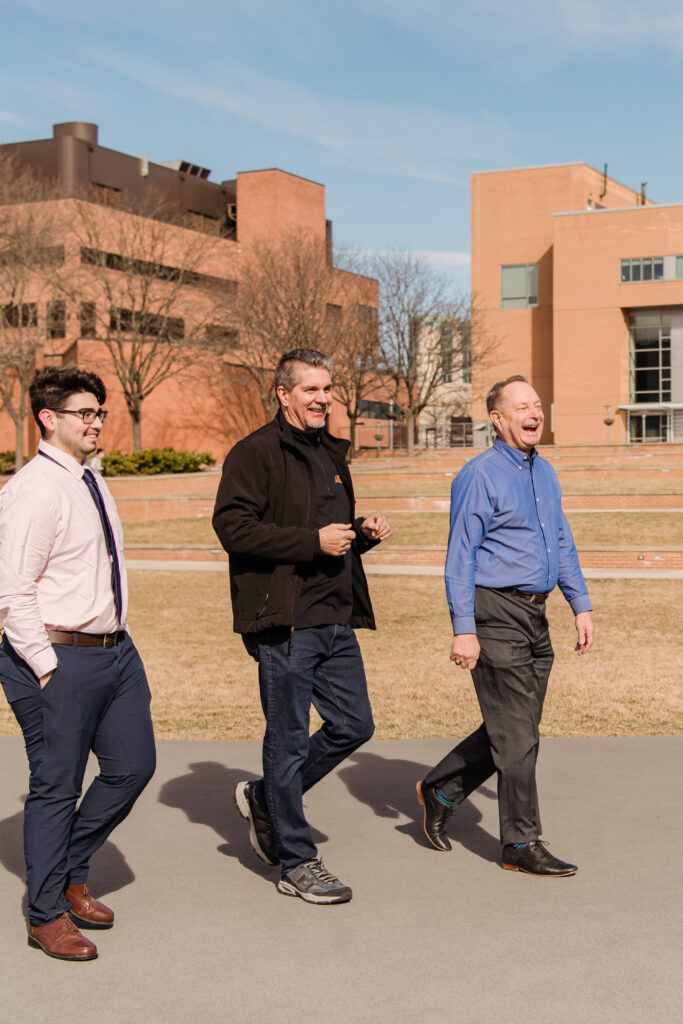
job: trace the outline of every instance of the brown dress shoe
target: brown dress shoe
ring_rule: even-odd
[[[40,948],[48,955],[55,958],[72,961],[82,961],[94,959],[98,955],[96,946],[81,934],[74,923],[66,912],[62,912],[56,920],[45,925],[37,926],[30,926],[28,939],[29,945]]]
[[[65,891],[65,897],[72,905],[70,913],[80,924],[86,924],[92,928],[109,928],[113,925],[114,917],[114,912],[102,903],[92,897],[86,884],[70,884]]]

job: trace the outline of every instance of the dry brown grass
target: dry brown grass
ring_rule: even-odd
[[[558,475],[565,494],[616,494],[681,493],[683,486],[682,478],[660,471],[639,477],[626,471],[606,477],[602,472],[581,473],[563,472],[560,468]],[[354,482],[356,497],[363,502],[378,500],[383,496],[427,495],[449,498],[453,475],[447,476],[422,481],[418,474],[405,480],[390,480],[379,477],[369,480],[359,475]]]
[[[653,735],[683,732],[683,700],[679,606],[683,600],[683,580],[598,580],[590,582],[598,633],[596,648],[581,659],[573,653],[574,634],[572,613],[557,591],[548,604],[556,654],[542,727],[543,734],[556,736]],[[258,699],[256,668],[232,630],[227,591],[227,575],[201,572],[161,573],[131,571],[131,629],[145,661],[154,696],[153,709],[158,736],[169,738],[220,739],[254,739],[262,736],[262,717]],[[378,632],[359,631],[373,703],[379,738],[462,736],[480,721],[470,677],[449,663],[450,630],[442,580],[434,577],[372,577],[370,581],[379,627]],[[17,733],[16,724],[8,706],[0,705],[0,732]]]
[[[576,542],[581,547],[594,546],[638,546],[644,544],[662,546],[683,546],[683,518],[678,512],[658,511],[640,513],[604,511],[588,513],[570,512],[568,516]],[[126,524],[125,535],[127,543],[194,545],[198,544],[216,548],[220,547],[209,518],[199,518]],[[401,546],[427,545],[445,547],[448,539],[448,513],[393,512],[387,514],[392,526],[392,537],[389,543]]]

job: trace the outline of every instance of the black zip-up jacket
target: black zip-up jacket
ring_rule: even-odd
[[[213,517],[213,526],[230,559],[230,581],[235,631],[241,633],[259,632],[272,627],[293,627],[302,571],[309,570],[320,550],[318,531],[315,527],[316,498],[313,471],[300,445],[294,442],[290,426],[280,410],[273,421],[236,443],[225,459]],[[351,545],[353,604],[350,626],[376,629],[367,583],[360,556],[378,542],[366,541],[359,529],[364,518],[356,518],[352,480],[345,457],[349,443],[322,430],[321,441],[333,460],[349,499],[352,524],[357,536]]]

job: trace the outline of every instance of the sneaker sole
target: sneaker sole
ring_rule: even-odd
[[[249,824],[249,839],[253,850],[262,861],[272,866],[278,865],[279,861],[268,856],[260,845],[254,823],[248,799],[245,791],[247,783],[242,782],[237,784],[234,791],[234,802],[240,814]]]
[[[347,894],[341,895],[317,895],[311,892],[305,893],[296,888],[297,887],[281,879],[277,884],[277,891],[288,896],[298,897],[309,903],[315,904],[326,905],[349,902],[352,897],[352,893],[350,889]]]

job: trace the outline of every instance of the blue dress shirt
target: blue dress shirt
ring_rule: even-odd
[[[446,591],[455,634],[475,633],[474,602],[474,585],[497,589],[511,587],[526,593],[550,592],[558,584],[575,614],[592,609],[570,528],[561,506],[561,489],[554,468],[534,450],[527,454],[496,438],[493,446],[464,466],[452,483],[449,539],[445,570]]]

